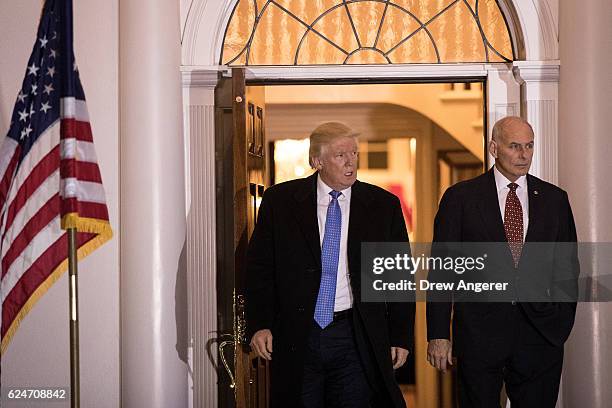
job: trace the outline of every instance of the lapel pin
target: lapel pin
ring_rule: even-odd
[[[534,190],[534,195],[538,195],[539,194],[538,190]]]

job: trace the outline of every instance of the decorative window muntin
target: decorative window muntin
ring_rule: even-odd
[[[235,66],[252,65],[310,65],[420,63],[460,63],[511,62],[514,57],[508,26],[497,0],[239,0],[235,7],[226,30],[220,63]]]

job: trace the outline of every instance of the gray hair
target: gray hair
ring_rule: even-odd
[[[357,138],[360,134],[341,122],[328,122],[320,125],[313,130],[310,136],[309,161],[312,168],[315,168],[313,158],[320,157],[323,147],[340,138],[349,137]]]
[[[499,141],[502,136],[506,130],[508,126],[519,123],[527,126],[531,130],[532,136],[534,133],[533,128],[529,122],[522,118],[517,116],[507,116],[497,121],[494,126],[492,130],[492,140]]]

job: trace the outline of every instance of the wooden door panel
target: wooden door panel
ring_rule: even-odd
[[[221,112],[216,119],[222,121],[217,126],[217,158],[227,162],[220,166],[224,171],[218,178],[217,195],[222,214],[216,218],[222,224],[224,251],[217,251],[223,259],[219,259],[218,278],[219,283],[218,298],[221,325],[226,329],[225,334],[232,337],[234,349],[230,359],[226,354],[226,359],[231,361],[231,373],[225,373],[229,377],[233,377],[233,399],[227,390],[218,390],[228,398],[220,406],[244,408],[266,408],[269,404],[269,362],[258,359],[250,349],[246,336],[245,303],[245,292],[246,252],[249,238],[253,231],[257,217],[257,211],[265,186],[265,89],[261,87],[250,87],[245,85],[245,69],[232,69],[232,78],[222,78],[218,89],[217,109]],[[231,122],[227,110],[231,109]]]

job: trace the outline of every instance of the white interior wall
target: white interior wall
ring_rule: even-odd
[[[87,99],[100,168],[105,186],[111,223],[116,236],[79,264],[80,347],[81,369],[81,406],[101,408],[120,406],[119,301],[119,173],[118,153],[119,149],[118,112],[118,1],[79,0],[74,2],[75,53]],[[69,387],[69,366],[68,289],[65,274],[42,298],[24,320],[2,359],[2,386],[54,386]],[[33,46],[42,2],[38,0],[0,1],[0,131],[3,135],[8,129],[16,94],[22,82],[30,52]],[[2,403],[3,407],[24,406]],[[70,404],[52,404],[58,407]]]

